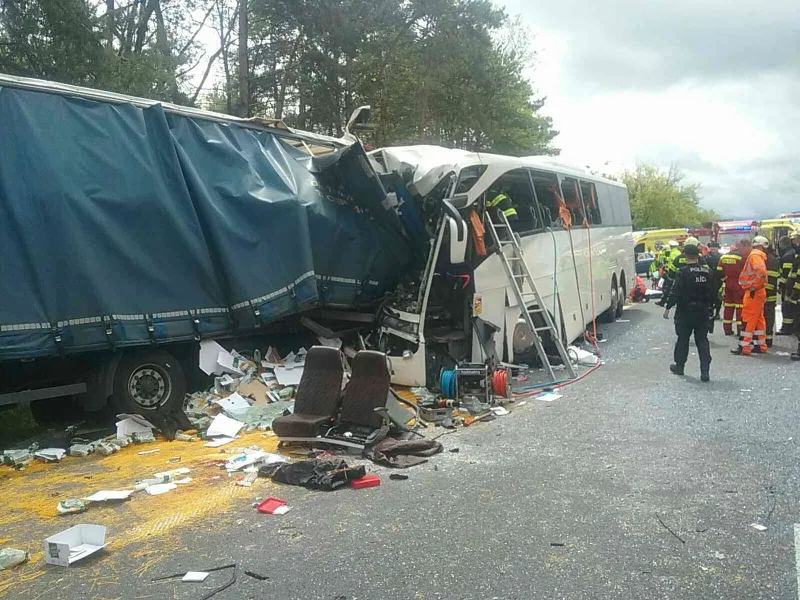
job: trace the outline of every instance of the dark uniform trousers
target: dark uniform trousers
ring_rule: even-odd
[[[678,337],[674,350],[674,363],[680,367],[684,366],[688,358],[690,338],[693,334],[698,353],[701,372],[709,370],[711,359],[710,348],[708,338],[710,320],[708,307],[698,305],[696,308],[690,307],[678,308],[675,317],[675,330]]]

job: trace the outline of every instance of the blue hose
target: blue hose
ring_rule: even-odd
[[[456,373],[452,370],[443,370],[440,379],[440,387],[443,396],[448,399],[456,399]]]

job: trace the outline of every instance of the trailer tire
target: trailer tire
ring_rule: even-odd
[[[166,351],[158,348],[124,355],[117,368],[114,376],[112,405],[118,413],[136,413],[144,415],[155,413],[168,414],[182,407],[187,388],[184,373],[179,361]]]

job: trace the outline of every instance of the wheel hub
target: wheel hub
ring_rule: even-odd
[[[170,386],[169,377],[164,373],[162,369],[156,365],[144,365],[133,372],[130,377],[128,384],[128,391],[131,398],[139,407],[150,409],[157,408],[164,404],[168,398],[170,393]]]

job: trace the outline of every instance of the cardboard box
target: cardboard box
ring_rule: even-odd
[[[60,566],[68,566],[92,554],[105,547],[106,527],[92,524],[82,524],[70,528],[47,538],[44,542],[45,563]]]

